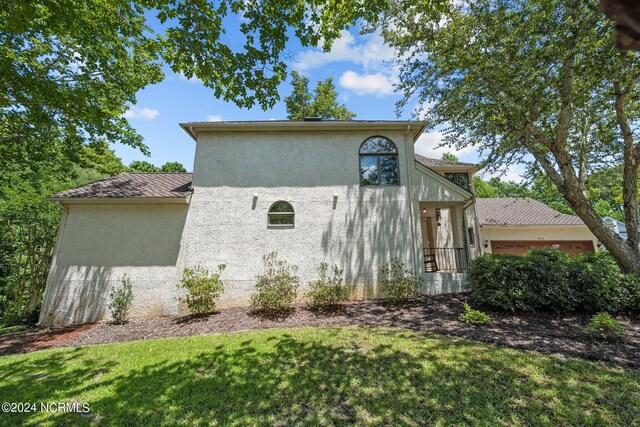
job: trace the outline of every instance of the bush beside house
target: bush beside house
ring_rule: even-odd
[[[606,253],[588,253],[572,257],[554,250],[533,250],[522,256],[486,254],[476,259],[471,263],[468,273],[468,283],[474,297],[481,303],[498,309],[512,312],[546,310],[558,312],[583,311],[594,313],[599,312],[609,312],[613,313],[640,309],[640,277],[622,273],[612,258]]]
[[[213,312],[215,309],[217,301],[224,290],[224,285],[220,277],[227,264],[219,264],[217,272],[212,273],[205,269],[199,266],[192,268],[184,268],[183,277],[178,285],[178,289],[184,289],[187,294],[179,299],[186,304],[189,310],[192,315],[202,315]]]

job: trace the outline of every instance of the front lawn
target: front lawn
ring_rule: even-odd
[[[0,402],[66,402],[89,403],[90,414],[62,413],[0,414],[1,425],[80,424],[176,425],[213,424],[223,425],[358,424],[442,425],[463,424],[492,425],[637,425],[640,421],[640,372],[577,360],[566,360],[520,351],[504,349],[468,341],[381,328],[338,327],[320,328],[277,329],[51,350],[0,358]]]

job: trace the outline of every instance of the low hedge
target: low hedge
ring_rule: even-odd
[[[533,250],[522,256],[486,254],[476,259],[471,263],[468,273],[468,281],[472,294],[481,303],[498,309],[512,312],[546,310],[558,312],[583,311],[592,313],[640,310],[640,277],[622,273],[611,256],[605,253],[591,253],[570,257],[558,251],[550,250]]]

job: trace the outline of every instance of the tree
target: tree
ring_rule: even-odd
[[[349,111],[344,105],[340,105],[337,101],[337,92],[333,83],[333,79],[329,78],[323,81],[319,81],[313,95],[309,91],[309,79],[294,71],[292,73],[292,82],[293,90],[290,96],[285,97],[285,102],[289,120],[301,120],[307,117],[319,117],[323,119],[350,120],[354,118],[355,114]]]
[[[613,27],[598,10],[596,3],[576,0],[473,0],[454,5],[446,18],[434,21],[429,13],[405,19],[388,20],[383,32],[386,39],[397,51],[401,68],[400,84],[405,96],[400,108],[415,99],[419,104],[419,110],[434,126],[449,124],[446,141],[459,147],[474,145],[484,153],[486,163],[495,167],[521,161],[531,169],[538,168],[549,178],[568,205],[584,222],[609,251],[625,271],[640,274],[640,227],[638,209],[638,165],[640,161],[640,144],[638,140],[640,104],[636,86],[640,73],[639,54],[616,51],[612,38]],[[629,237],[626,242],[604,224],[587,195],[586,184],[591,174],[613,165],[623,169],[622,191],[624,215]]]
[[[177,173],[182,173],[187,172],[185,168],[181,163],[177,162],[168,162],[166,163],[160,167],[160,171],[164,172]]]
[[[458,162],[459,161],[458,157],[454,154],[449,152],[445,152],[442,156],[442,160],[454,162]]]
[[[146,161],[135,161],[131,162],[127,168],[128,173],[129,172],[160,172],[160,168],[159,168],[152,164]]]

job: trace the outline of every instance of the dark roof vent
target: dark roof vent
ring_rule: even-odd
[[[317,122],[322,121],[322,118],[320,117],[305,117],[304,116],[303,121],[308,122]]]

